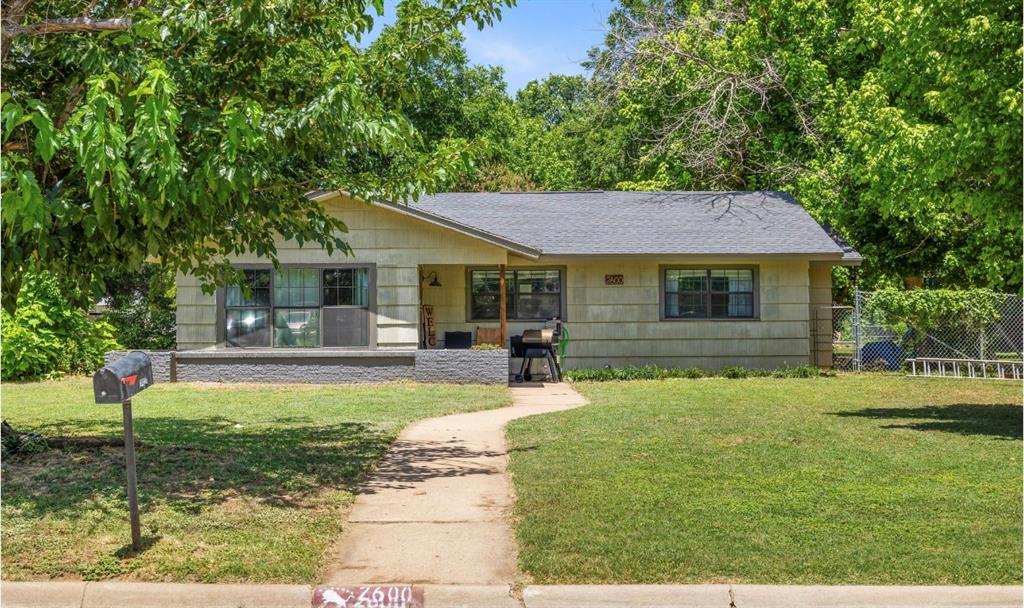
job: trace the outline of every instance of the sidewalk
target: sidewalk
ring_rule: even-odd
[[[521,600],[513,598],[509,586],[427,586],[423,587],[424,608],[826,608],[1017,608],[1022,606],[1022,588],[1014,586],[940,587],[702,585],[658,585],[528,586],[523,591]],[[0,584],[0,607],[9,608],[312,608],[313,587],[299,585],[212,585],[190,584],[82,582],[10,583]],[[389,608],[364,604],[345,608]]]
[[[508,585],[516,579],[516,551],[507,516],[513,501],[506,469],[507,459],[504,426],[515,418],[575,408],[587,402],[566,383],[511,387],[513,405],[507,408],[446,416],[417,422],[406,428],[385,455],[376,471],[360,486],[342,536],[325,570],[327,584],[406,583],[457,585]]]

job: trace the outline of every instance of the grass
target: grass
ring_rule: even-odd
[[[726,582],[814,584],[1020,584],[1022,568],[1021,547],[1021,385],[1010,382],[913,379],[891,375],[843,375],[816,379],[719,379],[584,383],[575,385],[592,403],[576,410],[515,421],[509,427],[511,470],[517,496],[516,519],[520,567],[536,583],[681,583]]]
[[[118,578],[138,580],[218,582],[315,582],[327,549],[338,538],[354,485],[376,462],[402,428],[414,419],[502,406],[509,401],[506,389],[499,387],[400,384],[362,387],[325,387],[294,385],[157,385],[134,399],[141,519],[147,548],[138,555],[130,555],[124,475],[120,405],[93,405],[90,380],[78,378],[57,382],[2,385],[3,417],[20,431],[40,431],[57,447],[41,453],[7,458],[3,464],[2,536],[2,576],[5,580]]]

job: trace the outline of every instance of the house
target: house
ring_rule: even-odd
[[[234,286],[206,295],[192,276],[177,277],[177,375],[188,379],[231,380],[356,381],[403,378],[440,379],[505,378],[508,363],[505,351],[457,351],[444,348],[455,332],[495,336],[501,342],[552,317],[562,318],[569,337],[563,368],[643,365],[715,368],[736,365],[759,368],[831,363],[831,267],[860,264],[860,254],[829,235],[789,194],[771,192],[593,192],[449,193],[427,196],[409,205],[356,200],[340,192],[316,192],[309,195],[345,221],[354,257],[285,241],[277,244],[281,270],[276,274],[267,260],[252,256],[236,258],[252,289],[250,296]]]

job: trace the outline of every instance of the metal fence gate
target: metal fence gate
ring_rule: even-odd
[[[911,327],[895,319],[887,318],[877,308],[868,306],[873,292],[856,291],[853,306],[818,307],[814,312],[811,325],[812,354],[816,364],[851,371],[905,371],[912,375],[954,377],[1021,379],[1024,353],[1024,302],[1019,295],[1004,294],[997,320],[980,326],[967,326],[954,319],[937,323],[932,327]],[[831,329],[831,336],[824,335]]]

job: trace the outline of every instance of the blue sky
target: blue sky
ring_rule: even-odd
[[[519,0],[517,7],[503,10],[503,18],[492,27],[479,30],[472,24],[463,28],[466,50],[472,63],[503,66],[510,93],[514,94],[531,80],[543,78],[551,73],[578,74],[584,71],[580,63],[586,59],[587,51],[603,39],[606,20],[614,6],[614,0]],[[385,23],[394,19],[394,1],[389,1],[386,6]]]

